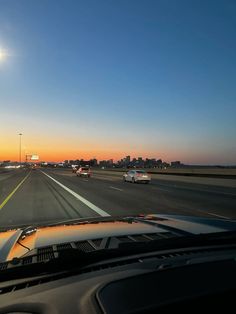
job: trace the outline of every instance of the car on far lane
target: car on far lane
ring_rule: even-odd
[[[91,175],[91,169],[88,167],[81,167],[76,171],[76,175],[81,177],[82,176],[90,177]]]
[[[127,172],[123,175],[123,181],[126,182],[130,182],[134,183],[143,182],[147,184],[151,181],[151,176],[146,171],[142,170],[131,170]]]

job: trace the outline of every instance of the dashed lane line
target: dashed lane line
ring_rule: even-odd
[[[116,188],[118,187],[109,186],[109,188],[119,191],[124,191],[122,189]]]

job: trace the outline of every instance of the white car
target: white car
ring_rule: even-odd
[[[131,183],[143,182],[147,184],[151,181],[151,177],[148,173],[143,170],[131,170],[129,171],[123,175],[123,181],[126,182],[133,182]]]
[[[81,167],[76,171],[76,175],[81,177],[82,176],[91,177],[91,169],[88,167]]]

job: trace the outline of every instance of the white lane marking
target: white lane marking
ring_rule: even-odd
[[[207,214],[221,218],[226,219],[231,219],[231,218],[224,216],[212,213],[208,212],[207,213]]]
[[[87,179],[83,179],[83,181],[88,182],[90,180]]]
[[[195,211],[196,211],[207,214],[213,216],[220,218],[231,220],[232,218],[216,214],[202,210],[199,209],[195,209]]]
[[[41,171],[41,172],[64,189],[69,193],[71,194],[77,199],[83,203],[98,214],[103,217],[107,217],[111,215],[109,214],[95,205],[78,194],[61,183],[52,177],[45,173],[46,172]]]
[[[202,192],[212,193],[225,195],[236,196],[236,194],[235,193],[223,192],[224,191],[211,190],[195,188],[184,187],[175,185],[169,185],[158,183],[156,184],[169,188],[184,189],[193,191]]]
[[[123,191],[123,189],[121,189],[111,186],[109,186],[109,188],[120,191]]]

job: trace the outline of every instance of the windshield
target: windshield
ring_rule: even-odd
[[[126,217],[138,217],[148,221],[166,220],[165,232],[173,232],[173,237],[179,232],[196,234],[229,230],[225,224],[222,229],[218,220],[230,223],[236,219],[236,53],[236,5],[234,0],[220,1],[106,0],[34,0],[0,0],[0,252],[6,252],[6,246],[17,245],[11,254],[11,258],[26,250],[17,242],[19,229],[38,227],[37,231],[25,237],[21,244],[31,249],[45,245],[62,243],[92,239],[102,239],[113,235],[130,240],[131,234],[137,236],[136,241],[149,239],[149,233],[159,237],[151,227],[138,222],[124,226],[119,219]],[[98,225],[92,222],[87,228],[70,228],[69,224],[110,218],[109,222]],[[217,224],[214,228],[204,229],[209,224]],[[62,228],[54,226],[64,222],[66,226]],[[114,225],[112,219],[120,222]]]

